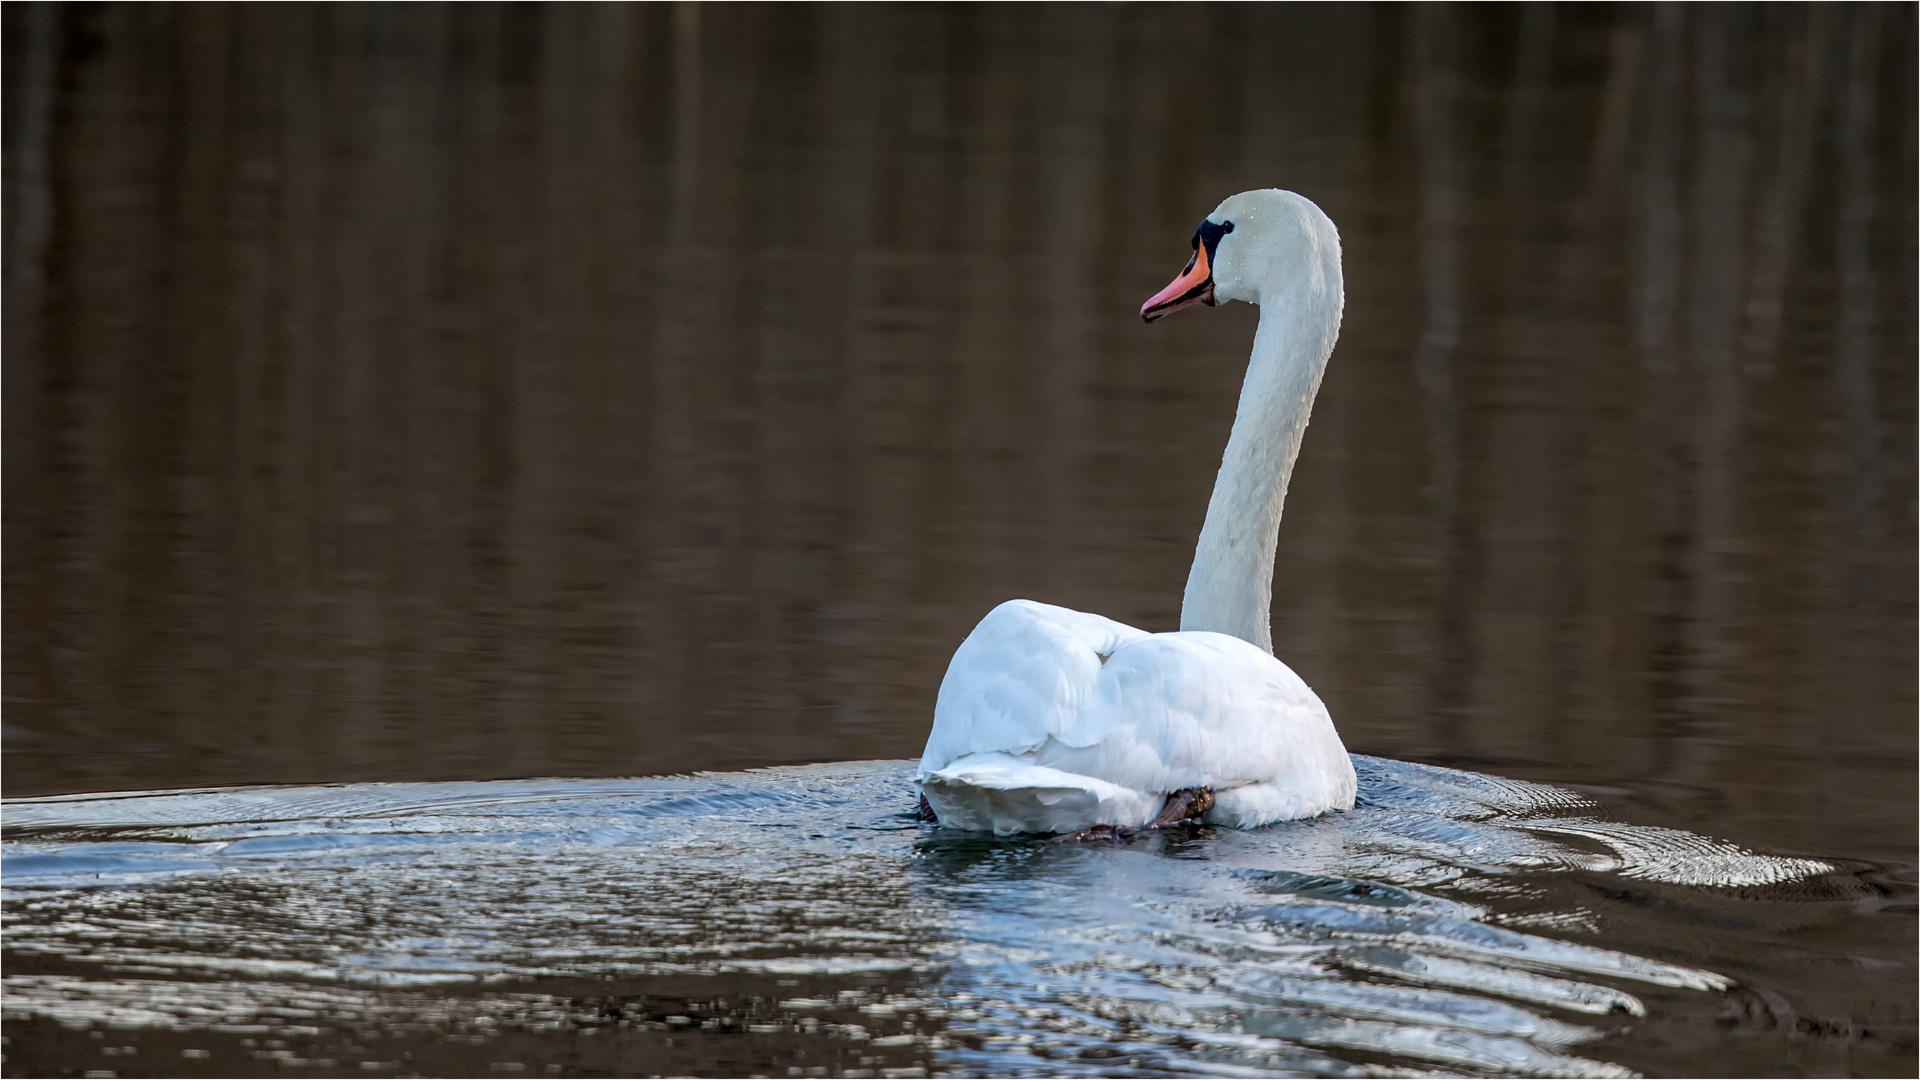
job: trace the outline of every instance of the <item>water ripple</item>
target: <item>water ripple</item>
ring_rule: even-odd
[[[1594,1049],[1649,1012],[1647,993],[1722,994],[1732,980],[1704,967],[1587,942],[1604,900],[1556,903],[1552,880],[1642,880],[1694,887],[1786,887],[1830,869],[1819,862],[1759,855],[1697,835],[1603,820],[1588,800],[1552,787],[1358,756],[1362,800],[1353,812],[1251,832],[1190,828],[1107,849],[1038,844],[939,831],[913,822],[909,763],[871,762],[635,781],[534,781],[159,792],[5,802],[6,1018],[238,1037],[371,1040],[405,1030],[480,1040],[609,1030],[661,1041],[738,1034],[766,1041],[765,1061],[807,1061],[828,1073],[1123,1075],[1406,1075],[1432,1071],[1534,1076],[1628,1075]],[[696,1001],[699,986],[734,988]]]

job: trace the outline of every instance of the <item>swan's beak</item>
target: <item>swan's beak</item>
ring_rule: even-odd
[[[1167,286],[1147,300],[1139,310],[1143,320],[1150,323],[1176,310],[1198,303],[1214,306],[1214,285],[1211,273],[1208,245],[1200,242],[1196,233],[1195,253],[1183,271]]]

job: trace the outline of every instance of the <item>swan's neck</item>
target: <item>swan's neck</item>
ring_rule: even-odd
[[[1279,296],[1263,299],[1249,367],[1220,472],[1213,490],[1184,595],[1180,629],[1216,631],[1241,638],[1271,652],[1270,607],[1277,536],[1286,492],[1317,389],[1338,330],[1342,300],[1337,276],[1303,283]]]

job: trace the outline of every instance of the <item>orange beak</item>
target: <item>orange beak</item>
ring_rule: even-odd
[[[1178,309],[1200,303],[1214,306],[1213,287],[1207,243],[1200,243],[1196,236],[1195,253],[1182,272],[1167,286],[1147,300],[1139,310],[1144,321],[1150,323]]]

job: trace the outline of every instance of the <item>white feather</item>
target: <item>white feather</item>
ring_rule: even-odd
[[[1269,189],[1235,195],[1208,218],[1226,227],[1208,264],[1216,298],[1260,303],[1261,317],[1242,394],[1188,579],[1179,633],[1149,634],[1102,617],[1023,600],[1008,601],[987,615],[956,651],[941,687],[918,777],[924,796],[944,825],[999,833],[1072,831],[1100,824],[1142,826],[1157,816],[1170,793],[1186,788],[1212,788],[1216,801],[1206,820],[1240,828],[1305,817],[1353,805],[1355,772],[1323,704],[1296,674],[1271,655],[1268,621],[1275,545],[1287,484],[1344,308],[1338,234],[1321,210],[1297,194]]]
[[[1245,828],[1351,806],[1356,784],[1353,767],[1321,701],[1285,664],[1246,641],[1202,630],[1152,635],[1102,617],[1024,599],[996,606],[957,650],[940,689],[931,736],[918,773],[922,791],[944,826],[1000,833],[1073,831],[1099,824],[1143,826],[1159,812],[1168,793],[1187,787],[1214,788],[1217,802],[1206,821]]]

